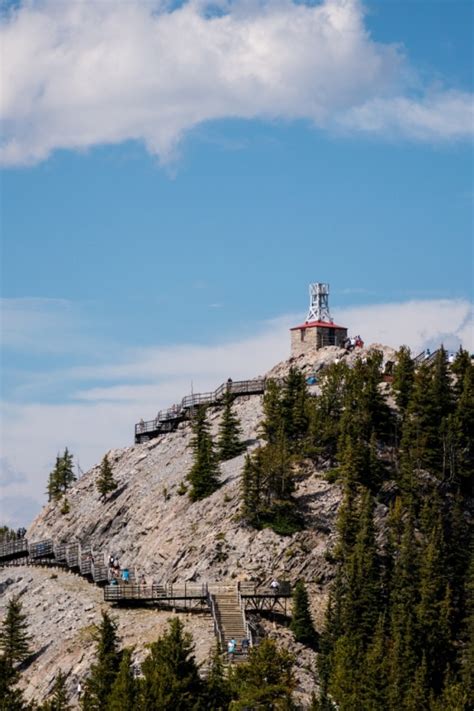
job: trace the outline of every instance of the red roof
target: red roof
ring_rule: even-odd
[[[331,322],[314,321],[310,322],[306,322],[298,326],[292,328],[289,330],[296,330],[317,327],[342,329],[347,330],[347,328],[336,324]]]

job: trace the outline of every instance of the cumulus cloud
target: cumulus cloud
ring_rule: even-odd
[[[165,160],[170,157],[184,134],[203,122],[227,118],[258,119],[308,119],[317,127],[379,133],[395,130],[398,134],[430,140],[461,138],[470,132],[470,95],[439,90],[435,96],[427,96],[399,46],[375,42],[366,29],[362,4],[357,0],[326,0],[318,5],[281,0],[223,0],[213,3],[191,0],[177,6],[157,0],[130,0],[126,2],[31,0],[4,15],[0,38],[3,48],[1,112],[4,136],[0,156],[6,166],[38,162],[58,148],[80,149],[130,140],[141,140],[150,152]],[[418,90],[418,98],[407,98],[408,91]]]
[[[27,523],[45,500],[44,494],[47,475],[54,465],[55,455],[67,446],[76,456],[83,471],[98,462],[108,449],[132,445],[134,424],[142,417],[152,419],[158,410],[177,402],[193,388],[194,392],[204,392],[215,388],[229,377],[236,379],[256,376],[264,373],[276,363],[289,355],[289,327],[301,322],[303,314],[287,314],[266,323],[251,337],[217,344],[200,346],[183,344],[126,351],[120,362],[111,360],[96,367],[86,366],[54,371],[51,388],[61,379],[70,396],[65,402],[47,402],[47,396],[26,402],[6,401],[1,407],[2,431],[2,451],[17,471],[26,472],[26,481],[6,481],[9,490],[4,494],[18,499],[26,497],[23,518],[15,518],[16,524]],[[433,349],[443,342],[448,349],[455,350],[461,344],[468,350],[474,351],[474,328],[472,304],[465,300],[440,299],[365,306],[333,310],[335,319],[348,327],[350,333],[360,333],[367,343],[382,343],[396,347],[407,343],[415,353],[428,346]],[[25,447],[25,432],[29,445]]]

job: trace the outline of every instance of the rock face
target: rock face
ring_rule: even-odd
[[[100,466],[94,467],[81,478],[68,493],[70,512],[62,516],[58,504],[49,503],[32,524],[27,535],[32,542],[47,538],[60,542],[93,543],[94,552],[118,557],[122,566],[133,568],[149,582],[233,582],[251,580],[267,585],[273,577],[305,581],[310,585],[312,610],[317,625],[321,625],[327,597],[327,584],[332,576],[331,566],[326,559],[327,548],[332,546],[335,538],[335,521],[342,493],[337,485],[327,483],[321,473],[310,467],[303,472],[295,491],[307,521],[307,529],[284,538],[269,530],[256,531],[244,525],[239,518],[239,487],[244,454],[221,465],[221,489],[203,501],[192,503],[181,489],[192,462],[190,446],[191,430],[188,423],[183,423],[178,430],[143,444],[110,451],[108,455],[119,488],[104,504],[95,488]],[[57,668],[72,670],[72,675],[80,675],[90,662],[91,646],[83,637],[90,625],[98,621],[102,597],[100,590],[70,574],[59,572],[54,579],[50,570],[10,568],[0,572],[0,590],[7,577],[14,580],[1,598],[3,607],[9,593],[24,589],[25,606],[31,615],[39,644],[45,647],[31,671],[28,695],[42,698],[47,691]],[[156,638],[170,614],[144,610],[122,610],[117,613],[126,644],[140,640],[139,649],[143,649],[143,643]],[[282,378],[293,363],[307,374],[317,372],[337,358],[350,362],[366,353],[348,354],[335,346],[279,364],[267,375]],[[246,396],[234,402],[249,452],[259,444],[259,423],[262,417],[262,396]],[[186,620],[195,640],[200,642],[198,658],[203,660],[213,643],[211,618],[195,616]],[[309,701],[311,675],[301,676],[300,699]],[[208,414],[213,432],[217,430],[222,411],[215,409]],[[394,360],[394,350],[378,346],[386,360]],[[44,668],[49,671],[40,681]]]

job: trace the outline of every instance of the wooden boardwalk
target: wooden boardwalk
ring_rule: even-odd
[[[204,405],[213,405],[217,406],[222,404],[226,393],[231,393],[234,397],[261,394],[265,391],[266,378],[259,378],[250,380],[236,381],[228,381],[219,386],[215,391],[211,392],[188,395],[183,398],[180,404],[159,412],[154,420],[146,421],[141,421],[135,425],[135,443],[142,443],[168,432],[174,431],[180,423],[191,418],[192,414],[197,407]]]

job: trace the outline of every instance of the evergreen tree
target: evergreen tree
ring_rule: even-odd
[[[330,468],[335,465],[340,433],[340,422],[343,410],[346,386],[349,370],[345,363],[333,364],[323,371],[320,381],[321,394],[310,401],[309,414],[310,418],[307,449],[309,453],[326,463]]]
[[[196,501],[205,498],[210,495],[220,487],[218,462],[210,432],[208,423],[206,421],[206,412],[205,407],[199,407],[196,414],[193,424],[193,438],[191,442],[194,458],[193,464],[187,478],[191,485],[189,495],[192,501]]]
[[[290,628],[295,636],[295,640],[311,647],[315,647],[317,643],[317,633],[314,627],[310,612],[308,594],[303,581],[298,581],[294,587],[293,596],[292,618],[291,619]]]
[[[117,489],[118,484],[114,478],[112,468],[106,454],[103,458],[101,463],[99,476],[96,482],[96,486],[102,500],[105,501],[108,494]]]
[[[194,647],[191,635],[184,631],[183,623],[177,618],[172,618],[169,622],[168,630],[155,642],[150,645],[150,653],[143,663],[142,670],[144,677],[142,687],[141,703],[144,708],[159,711],[166,711],[171,708],[180,711],[188,711],[199,708],[203,690],[203,685],[199,677],[198,671],[194,656]]]
[[[51,698],[43,704],[40,711],[70,711],[71,707],[69,701],[66,686],[67,675],[60,670],[57,675],[53,687],[53,693]]]
[[[31,653],[30,643],[32,639],[28,633],[27,615],[22,610],[22,604],[18,596],[13,596],[8,603],[5,617],[0,630],[0,649],[3,654],[3,658],[12,669],[27,658]]]
[[[231,681],[236,699],[231,704],[232,711],[243,711],[249,708],[253,711],[286,710],[294,709],[292,694],[296,686],[296,682],[293,671],[294,659],[288,651],[278,648],[273,640],[265,639],[258,646],[250,649],[248,661],[237,665]]]
[[[82,705],[83,711],[102,711],[107,708],[107,704],[118,672],[121,659],[115,623],[107,612],[102,612],[102,620],[96,631],[96,662],[91,666],[90,674],[85,683]]]
[[[261,509],[261,482],[262,478],[261,463],[261,449],[259,449],[251,455],[246,454],[241,481],[241,513],[244,520],[249,524],[258,528],[259,522],[259,516]]]
[[[245,451],[245,445],[241,440],[242,433],[239,421],[232,410],[232,405],[234,398],[230,391],[226,391],[224,398],[224,410],[219,429],[217,446],[218,450],[218,454],[220,461],[226,461],[235,457]]]
[[[30,708],[25,701],[21,691],[16,685],[19,679],[19,674],[9,663],[4,656],[0,655],[0,707],[1,711],[26,711]]]
[[[281,398],[281,387],[273,380],[267,380],[265,388],[265,392],[263,398],[263,406],[264,418],[260,426],[263,439],[270,444],[274,444],[278,438],[282,425]]]
[[[393,382],[392,386],[394,391],[395,401],[402,414],[404,414],[410,400],[413,387],[415,370],[414,363],[411,357],[410,349],[406,346],[402,346],[397,353],[395,365],[393,369]]]
[[[138,698],[138,683],[134,676],[132,665],[132,650],[128,648],[122,651],[122,656],[117,675],[113,683],[107,705],[107,711],[132,711],[137,708]]]
[[[281,421],[285,438],[291,451],[294,451],[304,437],[307,435],[309,422],[308,411],[308,406],[309,396],[307,390],[304,374],[298,369],[292,366],[285,380],[280,402]]]
[[[73,457],[66,448],[62,456],[57,455],[55,466],[48,479],[47,491],[48,495],[48,501],[57,501],[63,496],[76,480],[73,469]]]
[[[206,679],[205,688],[203,696],[203,708],[207,711],[223,711],[228,709],[232,696],[230,683],[224,672],[224,667],[218,647],[213,653],[210,662],[209,672]]]

